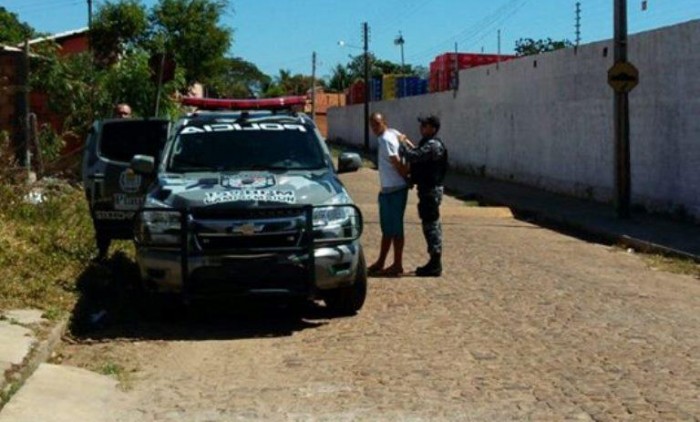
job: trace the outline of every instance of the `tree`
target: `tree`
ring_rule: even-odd
[[[212,78],[209,88],[210,96],[229,98],[248,98],[259,97],[269,85],[271,78],[262,72],[256,65],[241,58],[226,58],[224,71],[220,74]]]
[[[156,88],[150,78],[149,55],[145,50],[137,50],[124,55],[119,61],[113,65],[102,68],[93,65],[93,59],[89,53],[65,56],[60,56],[55,45],[52,52],[47,47],[42,53],[43,59],[36,62],[32,75],[32,87],[48,94],[50,109],[64,116],[63,133],[74,133],[80,139],[84,139],[91,122],[97,119],[111,117],[114,104],[121,102],[129,103],[135,115],[142,116],[152,116],[155,104]],[[164,85],[161,107],[169,115],[176,114],[178,106],[174,99],[175,93],[184,87],[184,77],[181,70],[175,80]]]
[[[373,64],[373,76],[379,76],[387,74],[399,74],[410,75],[414,73],[411,65],[409,64],[402,65],[386,60],[376,60]]]
[[[152,25],[151,44],[151,50],[172,52],[178,65],[184,69],[186,82],[188,86],[196,82],[208,83],[212,80],[212,76],[225,71],[226,63],[224,56],[232,41],[232,33],[230,29],[219,25],[220,18],[228,6],[228,0],[159,0],[152,10],[149,19]]]
[[[350,61],[346,66],[351,80],[364,79],[364,54],[360,54],[350,58],[352,59]],[[370,76],[377,72],[372,72],[372,64],[376,61],[376,57],[370,52],[368,55],[370,66]]]
[[[17,14],[10,12],[4,7],[0,6],[0,43],[7,44],[17,44],[35,35],[34,29],[26,23],[20,21]]]
[[[266,89],[264,96],[269,97],[274,97],[284,95],[306,95],[313,85],[313,78],[310,76],[299,74],[292,75],[290,70],[279,69],[279,75],[275,77],[273,82]],[[323,80],[316,78],[316,85],[322,87],[326,86]]]
[[[101,85],[106,93],[110,104],[125,102],[129,104],[136,115],[143,116],[152,116],[154,112],[157,87],[150,78],[151,74],[151,69],[149,65],[149,54],[143,50],[139,50],[125,56],[115,65],[101,75]],[[177,114],[178,105],[174,100],[175,94],[184,87],[184,74],[181,70],[176,72],[174,80],[164,84],[160,108],[167,115]]]
[[[430,72],[428,68],[424,66],[418,65],[420,66],[414,66],[411,73],[416,76],[420,77],[422,79],[429,79],[430,75]]]
[[[137,0],[122,0],[115,3],[110,1],[105,2],[98,8],[94,18],[91,33],[91,44],[97,62],[103,65],[109,65],[115,63],[125,50],[134,49],[145,40],[146,33],[148,26],[147,9]]]
[[[53,49],[45,48],[42,52],[43,60],[38,61],[32,73],[32,88],[47,93],[49,108],[65,117],[63,128],[64,132],[72,132],[83,139],[89,124],[99,116],[106,116],[111,110],[111,105],[104,90],[99,89],[99,79],[98,72],[92,64],[92,57],[86,53],[62,57],[57,54],[57,45],[52,45]]]
[[[349,72],[347,68],[343,65],[339,63],[333,68],[328,84],[329,88],[340,93],[350,85],[352,80]]]
[[[555,41],[550,38],[544,39],[534,40],[530,38],[522,38],[517,40],[515,50],[517,56],[523,56],[534,55],[546,52],[554,51],[560,49],[574,47],[573,43],[567,39],[559,41]]]
[[[372,53],[369,53],[370,67],[370,77],[380,77],[389,74],[397,74],[410,75],[414,74],[413,67],[409,64],[403,65],[386,60],[377,59]],[[347,71],[351,80],[364,79],[364,55],[360,54],[351,58],[351,61],[346,65]]]
[[[263,97],[270,98],[283,96],[288,94],[283,90],[285,89],[273,81],[268,84],[265,88],[263,95]]]

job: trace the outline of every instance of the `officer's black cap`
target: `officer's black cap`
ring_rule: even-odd
[[[440,120],[437,116],[433,115],[428,115],[430,116],[422,117],[418,117],[418,121],[422,124],[427,124],[433,127],[437,130],[441,129],[440,128]]]

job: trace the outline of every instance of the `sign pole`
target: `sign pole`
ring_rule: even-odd
[[[630,142],[629,101],[629,90],[620,90],[615,91],[614,109],[615,155],[615,197],[615,205],[618,218],[625,219],[630,218],[631,187]],[[614,20],[615,24],[614,33],[615,42],[614,57],[616,64],[627,62],[627,0],[615,0]]]
[[[311,101],[311,117],[314,122],[316,121],[316,62],[317,58],[315,50],[313,51],[312,56],[312,85],[311,90],[312,88]]]
[[[30,95],[31,90],[30,85],[30,57],[29,40],[25,38],[24,42],[21,71],[23,88],[22,89],[22,95],[20,98],[20,107],[19,112],[22,117],[22,124],[24,145],[24,164],[27,171],[28,182],[32,181],[31,163],[31,152],[30,148],[31,138]]]
[[[154,116],[159,118],[160,105],[162,93],[163,85],[163,78],[165,63],[166,54],[163,52],[161,56],[159,69],[158,74],[158,79],[157,92],[155,108]]]
[[[369,123],[370,79],[370,68],[368,47],[369,39],[369,33],[368,22],[363,22],[363,38],[364,46],[363,44],[364,66],[364,109],[364,149],[367,153],[370,149],[369,140]]]

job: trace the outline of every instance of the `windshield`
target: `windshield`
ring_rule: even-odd
[[[186,127],[174,141],[168,167],[169,171],[179,172],[217,170],[271,170],[318,169],[325,166],[324,155],[314,132],[299,124],[262,123],[244,124],[218,124]]]

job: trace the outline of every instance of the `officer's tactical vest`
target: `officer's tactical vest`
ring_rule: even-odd
[[[448,154],[445,145],[441,139],[437,138],[426,138],[421,140],[418,147],[422,147],[431,140],[434,140],[438,142],[442,145],[444,153],[440,159],[436,161],[431,160],[413,163],[411,165],[411,181],[416,185],[420,187],[427,187],[440,186],[443,184],[446,174],[448,166]]]

